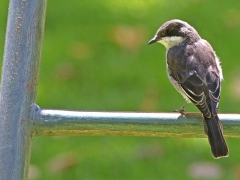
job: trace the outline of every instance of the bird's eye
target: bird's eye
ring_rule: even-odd
[[[167,29],[166,34],[168,37],[171,33],[170,29]]]

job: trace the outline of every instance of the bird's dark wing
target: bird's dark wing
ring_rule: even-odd
[[[209,108],[209,106],[207,102],[206,95],[207,86],[197,73],[196,71],[192,71],[194,72],[189,72],[189,73],[188,77],[184,76],[185,77],[185,81],[183,81],[179,78],[183,77],[181,72],[176,72],[176,74],[175,76],[178,80],[180,86],[192,103],[196,105],[201,112],[202,112],[205,117],[211,117],[211,112]]]
[[[218,106],[220,98],[220,92],[221,88],[220,79],[219,75],[214,71],[210,71],[207,73],[206,80],[209,93],[209,97],[211,100],[211,107],[212,113],[213,115],[217,115],[218,111]]]
[[[201,78],[197,71],[197,70],[188,71],[188,70],[183,71],[171,70],[171,73],[173,77],[179,84],[183,91],[191,101],[194,105],[195,104],[205,117],[210,118],[211,114],[216,115],[217,115],[220,96],[220,78],[216,72],[212,70],[206,71],[206,76],[202,76],[206,78],[205,79]]]

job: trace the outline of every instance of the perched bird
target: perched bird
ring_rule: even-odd
[[[184,107],[187,102],[192,102],[201,112],[203,116],[204,131],[208,138],[214,158],[224,157],[228,156],[228,148],[223,135],[223,131],[221,123],[218,117],[218,107],[220,98],[221,82],[223,79],[222,71],[219,60],[210,44],[206,40],[202,39],[196,30],[186,22],[175,19],[166,22],[159,28],[154,38],[149,41],[148,44],[158,42],[164,45],[167,50],[166,57],[168,78],[178,92],[184,97],[186,101],[182,108],[178,111],[184,115]]]

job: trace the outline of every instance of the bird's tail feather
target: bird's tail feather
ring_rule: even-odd
[[[227,157],[228,155],[228,148],[225,140],[223,136],[222,130],[222,126],[220,121],[217,115],[215,116],[210,117],[212,118],[208,118],[204,117],[204,128],[205,132],[208,137],[209,142],[211,147],[212,155],[213,153],[214,158]]]

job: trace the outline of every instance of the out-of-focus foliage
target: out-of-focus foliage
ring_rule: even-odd
[[[147,46],[148,39],[152,38],[159,26],[166,21],[175,18],[183,20],[194,26],[202,37],[210,42],[222,62],[225,81],[222,84],[221,100],[219,109],[220,113],[239,113],[240,101],[240,53],[239,48],[240,40],[240,1],[231,1],[225,2],[200,0],[170,1],[148,0],[150,1],[134,0],[130,1],[110,0],[100,1],[72,0],[70,1],[48,1],[44,40],[43,45],[37,104],[44,108],[72,109],[79,110],[128,111],[170,112],[182,105],[183,99],[175,90],[167,79],[165,63],[165,48],[158,44]],[[185,179],[233,179],[240,178],[240,157],[238,148],[240,141],[236,139],[227,139],[230,151],[230,158],[215,160],[211,157],[210,148],[206,139],[162,138],[122,137],[45,137],[35,139],[33,143],[29,178],[42,180],[53,179],[57,180],[66,179]],[[3,57],[3,49],[7,15],[8,2],[2,1],[0,8],[0,56]],[[193,105],[187,105],[186,111],[198,111]]]

